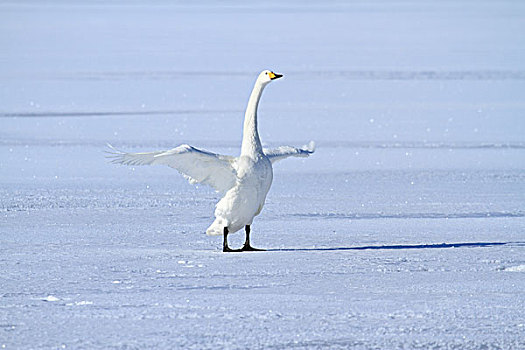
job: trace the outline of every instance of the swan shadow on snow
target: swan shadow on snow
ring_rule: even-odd
[[[292,248],[270,249],[266,251],[342,251],[365,250],[391,250],[414,249],[433,249],[456,248],[460,248],[467,247],[465,248],[487,247],[509,245],[525,245],[525,242],[465,242],[461,243],[442,243],[434,244],[394,245],[371,245],[367,246],[345,247],[308,248]]]

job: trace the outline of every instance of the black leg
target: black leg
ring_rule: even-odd
[[[227,227],[224,227],[223,234],[223,252],[239,252],[243,250],[237,249],[233,249],[229,248],[227,238],[229,232]]]
[[[246,225],[245,228],[246,234],[246,238],[242,251],[264,251],[264,249],[259,249],[255,248],[250,245],[250,225]]]

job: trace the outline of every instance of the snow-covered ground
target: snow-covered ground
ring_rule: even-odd
[[[524,1],[374,1],[370,2],[272,1],[257,5],[238,2],[113,1],[109,2],[29,1],[0,2],[0,347],[8,349],[121,349],[170,348],[199,349],[379,349],[525,349],[525,21]],[[194,188],[172,169],[160,167],[131,168],[108,164],[104,157],[105,142],[130,151],[170,148],[185,143],[222,153],[237,154],[240,145],[243,111],[256,74],[267,67],[286,76],[266,89],[260,108],[260,133],[267,146],[300,145],[315,139],[319,150],[309,159],[290,159],[276,165],[274,183],[264,210],[253,224],[253,243],[268,252],[229,254],[220,253],[221,238],[205,236],[218,195],[206,187]],[[232,235],[232,245],[241,246],[244,234]]]

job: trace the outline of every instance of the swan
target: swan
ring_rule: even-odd
[[[216,205],[215,214],[215,219],[206,231],[206,235],[223,235],[223,252],[257,251],[264,250],[252,247],[250,243],[250,230],[254,217],[260,214],[273,180],[273,171],[272,164],[278,161],[291,156],[300,157],[307,157],[315,151],[315,145],[313,141],[301,148],[283,146],[273,149],[263,149],[257,128],[257,110],[264,88],[271,82],[284,76],[265,69],[258,76],[250,96],[245,114],[242,143],[240,156],[236,157],[216,154],[184,144],[170,150],[140,153],[127,153],[118,150],[109,145],[108,156],[112,163],[135,166],[140,165],[166,165],[177,170],[191,183],[200,183],[208,185],[224,195]],[[241,249],[231,249],[228,244],[228,234],[238,231],[245,227],[245,243]]]

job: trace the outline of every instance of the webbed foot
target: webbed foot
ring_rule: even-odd
[[[228,247],[223,247],[223,252],[241,252],[244,250],[240,249],[232,249]]]

